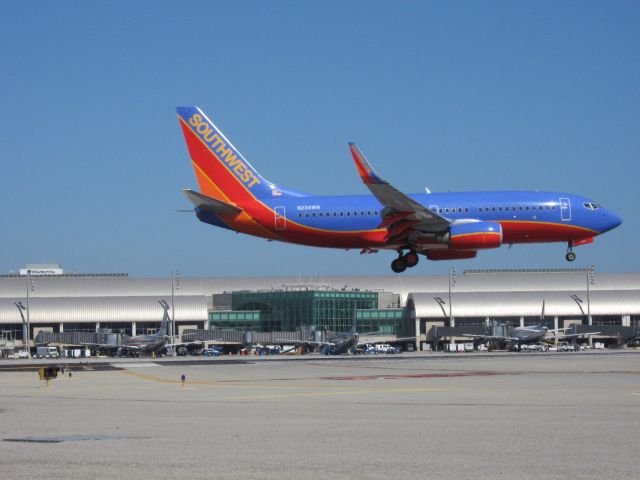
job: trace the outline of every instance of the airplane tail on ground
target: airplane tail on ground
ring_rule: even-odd
[[[231,205],[241,205],[245,202],[287,195],[296,196],[303,196],[304,194],[283,189],[270,182],[260,175],[235,147],[202,111],[197,106],[177,107],[180,123],[202,194]]]
[[[163,316],[160,328],[156,334],[154,336],[161,337],[167,336],[167,326],[170,319],[168,311],[168,307],[166,308],[165,309],[163,305],[164,311]]]

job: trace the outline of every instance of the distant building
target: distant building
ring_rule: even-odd
[[[454,337],[471,329],[482,329],[490,321],[508,322],[516,326],[538,323],[545,302],[545,321],[550,327],[575,325],[581,328],[602,331],[613,341],[620,341],[640,327],[640,273],[595,273],[585,270],[547,270],[543,271],[466,271],[452,279],[448,275],[428,276],[396,275],[378,276],[268,277],[202,277],[132,278],[125,274],[81,274],[57,273],[23,276],[19,274],[0,275],[0,342],[21,343],[25,329],[17,303],[28,304],[32,339],[41,330],[52,332],[93,332],[105,328],[131,335],[155,332],[164,313],[157,301],[164,300],[174,307],[169,313],[179,333],[185,329],[253,329],[257,330],[317,328],[350,331],[355,320],[358,332],[378,332],[390,335],[413,336],[417,345],[442,341],[443,335]]]
[[[33,275],[36,276],[63,275],[64,273],[62,267],[58,264],[27,264],[25,268],[19,270],[21,276]]]
[[[306,287],[301,289],[244,291],[236,291],[229,294],[213,295],[213,307],[209,314],[210,328],[252,330],[261,332],[274,331],[288,331],[320,329],[341,332],[351,331],[355,325],[356,331],[373,331],[388,334],[404,334],[403,310],[399,308],[394,309],[384,308],[394,296],[396,300],[394,305],[398,308],[399,296],[386,292],[376,292],[357,290],[314,289]],[[381,298],[387,301],[381,304]]]

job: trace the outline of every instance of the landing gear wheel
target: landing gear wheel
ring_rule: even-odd
[[[404,262],[402,257],[399,257],[391,262],[391,268],[394,273],[402,273],[407,267]]]
[[[576,259],[576,255],[574,252],[570,251],[568,251],[565,257],[567,261],[572,262]]]
[[[419,261],[419,257],[417,253],[413,251],[411,251],[402,257],[404,263],[406,267],[411,268],[417,265]]]

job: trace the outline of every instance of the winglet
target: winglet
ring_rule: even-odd
[[[383,184],[387,183],[379,177],[363,155],[354,143],[349,142],[349,147],[359,173],[364,183],[368,185],[373,184]]]

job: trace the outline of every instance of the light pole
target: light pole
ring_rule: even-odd
[[[592,326],[592,321],[590,307],[590,286],[594,284],[594,269],[593,264],[586,269],[586,282],[587,304],[587,309],[588,325]]]
[[[570,297],[575,301],[579,308],[583,317],[585,314],[583,307],[582,308],[583,301],[578,295],[574,294],[570,295]],[[577,330],[574,325],[574,334],[577,334]]]
[[[25,318],[23,311],[27,310],[22,302],[18,301],[13,304],[18,308],[23,324],[23,344],[26,345],[27,343],[27,338],[29,337],[29,333],[30,327],[28,322]],[[29,348],[27,346],[27,352],[29,352]],[[30,353],[27,354],[30,356]]]
[[[26,295],[26,308],[21,301],[14,303],[18,309],[24,325],[26,323],[26,335],[22,342],[26,345],[26,348],[28,358],[31,358],[31,349],[30,351],[31,344],[30,313],[30,292],[32,292],[34,287],[32,278],[31,277],[31,270],[27,270],[27,274]],[[26,310],[26,322],[23,312]]]
[[[179,290],[180,284],[180,272],[177,268],[172,274],[172,283],[171,302],[171,306],[172,314],[171,312],[172,322],[172,343],[174,346],[174,357],[177,353],[175,347],[177,337],[176,334],[175,311],[175,299],[176,291]]]
[[[583,300],[575,294],[570,295],[570,297],[576,302],[583,316],[585,315],[585,313],[582,306]]]
[[[438,304],[442,310],[443,314],[443,316],[446,321],[447,315],[447,314],[444,307],[445,307],[446,302],[440,297],[433,297],[433,298]],[[436,344],[436,349],[437,351],[438,337],[435,338]],[[445,341],[446,343],[446,339],[445,337]]]
[[[443,312],[443,316],[445,317],[446,320],[447,316],[446,311],[445,312],[444,305],[447,303],[440,297],[433,297],[436,302],[437,303],[438,303],[441,308]]]
[[[452,289],[456,283],[456,273],[455,266],[449,266],[449,286],[448,290],[449,304],[449,319],[450,327],[455,327],[455,320],[452,315]]]
[[[586,281],[587,303],[587,311],[588,325],[591,326],[592,324],[592,320],[590,306],[590,286],[594,284],[594,268],[591,264],[586,270]],[[588,339],[588,345],[591,347],[593,343],[593,336],[589,334]]]

